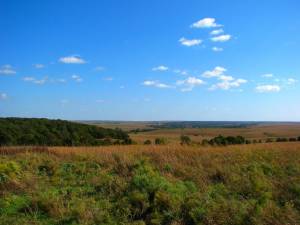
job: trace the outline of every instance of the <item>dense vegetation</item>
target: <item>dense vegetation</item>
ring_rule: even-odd
[[[107,147],[107,151],[101,151],[88,154],[74,154],[78,149],[49,150],[44,153],[29,152],[16,154],[8,149],[0,158],[0,225],[29,224],[43,225],[82,224],[88,225],[97,224],[115,225],[119,224],[144,225],[194,225],[198,224],[209,225],[221,224],[240,225],[250,224],[265,225],[299,224],[300,218],[300,152],[298,148],[291,145],[281,147],[260,145],[260,149],[250,145],[216,148],[214,151],[183,146],[173,150],[163,146],[159,147],[143,146],[151,150],[143,150],[136,146],[128,146],[120,151],[114,151],[114,147]],[[92,152],[85,149],[81,152]]]
[[[126,133],[119,129],[107,129],[89,125],[60,120],[38,119],[7,118],[6,118],[0,118],[0,146],[7,145],[32,145],[55,146],[71,146],[94,145],[124,144],[132,143],[131,141]]]

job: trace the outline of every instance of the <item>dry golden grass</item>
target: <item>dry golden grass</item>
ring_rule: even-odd
[[[153,141],[156,138],[165,137],[169,142],[174,143],[180,143],[180,135],[188,135],[193,141],[200,142],[204,139],[210,139],[214,137],[219,135],[228,136],[235,136],[240,135],[248,139],[260,139],[264,140],[268,138],[287,137],[296,137],[300,136],[300,124],[283,124],[279,125],[264,125],[254,126],[243,128],[196,128],[174,129],[160,129],[152,131],[135,133],[130,134],[130,136],[135,142],[142,143],[148,139]]]

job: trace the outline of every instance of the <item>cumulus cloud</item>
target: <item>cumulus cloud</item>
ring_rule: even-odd
[[[70,77],[76,82],[81,82],[84,80],[78,75],[75,74]]]
[[[67,64],[84,64],[87,62],[79,56],[74,55],[72,56],[61,57],[59,60],[59,62]]]
[[[216,29],[218,30],[214,30],[209,33],[212,35],[218,35],[224,32],[224,30],[222,29]]]
[[[202,19],[196,22],[191,25],[192,28],[211,28],[223,26],[218,24],[217,25],[215,18],[205,18],[203,19]]]
[[[234,79],[233,77],[229,76],[224,76],[223,79],[221,79],[222,75],[220,78],[221,82],[218,83],[211,86],[210,89],[211,90],[221,89],[224,90],[228,90],[232,88],[237,88],[241,86],[241,84],[247,83],[247,80],[243,79]]]
[[[209,71],[205,71],[202,75],[203,77],[208,78],[216,78],[220,81],[210,87],[209,90],[214,90],[218,89],[227,90],[240,87],[242,84],[247,83],[247,80],[243,79],[237,79],[232,76],[223,74],[227,71],[224,67],[216,66],[213,70]]]
[[[180,80],[175,83],[179,86],[185,86],[180,90],[184,92],[188,91],[192,91],[194,87],[204,84],[204,81],[198,78],[194,77],[188,77],[188,78],[184,80]]]
[[[180,39],[179,38],[179,42],[183,45],[189,47],[199,45],[202,43],[202,40],[198,39],[187,39],[183,37]]]
[[[223,51],[223,48],[214,46],[213,48],[212,46],[212,50],[215,52],[219,52]]]
[[[228,70],[226,70],[226,69],[220,66],[218,66],[213,69],[214,70],[209,71],[209,70],[204,72],[202,75],[203,77],[208,78],[217,77],[221,75]]]
[[[166,66],[162,65],[161,65],[153,68],[152,67],[152,71],[166,71],[170,69]]]
[[[30,82],[34,84],[42,85],[46,83],[48,81],[48,77],[44,77],[43,79],[37,79],[33,77],[27,76],[28,77],[23,77],[23,78],[22,80],[26,82]]]
[[[150,86],[160,88],[169,88],[172,86],[159,82],[160,81],[147,80],[143,82],[142,85],[146,86]]]
[[[0,67],[0,76],[1,74],[6,75],[11,75],[16,74],[16,72],[12,66],[7,64],[8,65],[4,65]]]
[[[211,38],[211,41],[216,42],[225,42],[230,40],[231,39],[231,35],[225,34],[227,35],[222,35],[214,37]]]
[[[8,97],[9,96],[5,93],[0,93],[0,100],[6,100]]]
[[[279,92],[281,90],[280,86],[276,85],[257,85],[259,86],[255,86],[257,87],[255,88],[257,92],[262,93],[277,92]]]

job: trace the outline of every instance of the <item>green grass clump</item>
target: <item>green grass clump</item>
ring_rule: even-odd
[[[100,153],[95,155],[71,154],[27,153],[4,155],[0,157],[0,224],[42,224],[69,225],[82,224],[91,225],[101,224],[114,225],[119,224],[130,225],[170,225],[223,224],[238,225],[251,224],[264,225],[299,224],[300,218],[300,153],[296,151],[253,151],[245,152],[239,151],[209,152],[203,153],[192,150],[179,153],[169,151],[168,157],[164,152],[127,153],[130,155]]]

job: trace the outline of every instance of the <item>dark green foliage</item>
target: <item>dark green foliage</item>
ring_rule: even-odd
[[[289,138],[289,142],[293,142],[297,141],[297,138]]]
[[[189,136],[185,135],[181,135],[180,140],[181,140],[181,144],[184,145],[190,145],[192,142]]]
[[[276,142],[287,142],[289,140],[286,138],[280,138],[280,137],[276,139]]]
[[[300,141],[300,135],[297,139],[297,141]]]
[[[0,146],[17,145],[28,145],[35,146],[33,145],[46,146],[71,146],[94,145],[109,145],[113,144],[113,139],[119,141],[118,144],[130,144],[131,140],[126,133],[119,129],[107,129],[90,125],[81,124],[67,121],[60,120],[38,119],[5,118],[0,118]]]
[[[158,145],[163,145],[167,143],[165,139],[163,138],[156,138],[155,140],[155,144]]]
[[[146,145],[151,145],[152,144],[151,140],[147,140],[143,143]]]
[[[235,136],[237,137],[231,136],[225,137],[221,135],[220,135],[216,137],[210,140],[209,139],[209,144],[212,145],[224,146],[229,145],[242,144],[246,144],[246,139],[244,137],[240,136]]]

